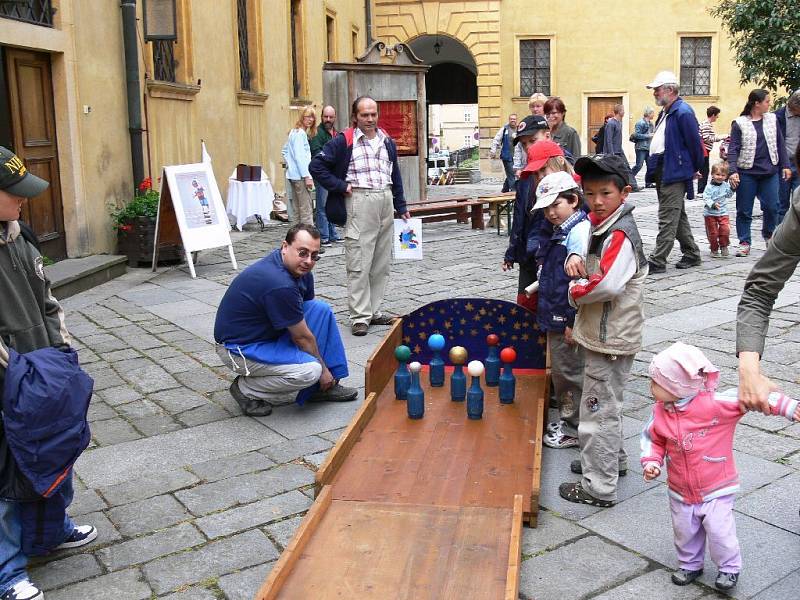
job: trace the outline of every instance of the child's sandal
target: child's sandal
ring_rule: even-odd
[[[589,505],[604,508],[612,507],[615,503],[611,501],[601,500],[596,498],[587,493],[582,487],[580,482],[575,483],[562,483],[559,487],[559,493],[561,497],[570,502]]]

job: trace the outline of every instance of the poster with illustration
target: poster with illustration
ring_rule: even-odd
[[[411,218],[406,221],[399,219],[394,219],[394,258],[401,260],[420,260],[423,258],[422,249],[422,218]]]
[[[194,253],[204,250],[221,247],[227,247],[233,268],[238,269],[230,236],[230,224],[226,216],[225,209],[210,162],[180,165],[165,166],[162,173],[159,202],[153,248],[153,271],[157,268],[158,251],[160,246],[179,243],[183,245],[189,270],[192,277],[196,277]]]
[[[211,197],[210,186],[205,172],[201,172],[176,174],[176,180],[187,227],[192,229],[220,223]]]

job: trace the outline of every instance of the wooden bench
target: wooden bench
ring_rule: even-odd
[[[483,215],[485,202],[479,199],[461,198],[454,198],[445,200],[408,205],[408,210],[412,217],[422,217],[423,223],[436,222],[455,220],[460,223],[470,222],[472,229],[485,229]]]
[[[492,196],[479,197],[478,200],[486,204],[490,215],[496,217],[496,223],[498,236],[501,233],[500,220],[501,213],[505,213],[507,220],[507,229],[509,236],[512,225],[512,216],[515,197],[515,192],[509,192]]]

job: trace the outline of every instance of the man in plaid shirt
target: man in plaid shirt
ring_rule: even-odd
[[[345,246],[348,283],[348,304],[352,325],[351,334],[358,336],[366,335],[370,324],[386,325],[392,323],[393,318],[380,312],[390,270],[392,249],[393,221],[396,212],[404,219],[410,218],[405,202],[395,143],[386,133],[378,128],[378,106],[374,99],[365,96],[356,99],[352,107],[352,118],[356,126],[345,130],[328,142],[312,161],[310,168],[313,177],[329,191],[326,212],[330,222],[345,226]]]

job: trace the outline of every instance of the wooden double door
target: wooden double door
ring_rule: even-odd
[[[616,96],[614,97],[590,97],[588,100],[588,108],[587,112],[588,116],[587,131],[588,153],[592,154],[601,150],[595,150],[595,145],[592,138],[599,130],[604,123],[606,115],[613,112],[613,107],[617,104],[622,104],[622,97]]]
[[[37,235],[44,255],[54,260],[66,258],[66,246],[57,144],[50,54],[3,47],[5,77],[0,86],[0,90],[5,96],[3,104],[7,106],[10,123],[8,128],[11,148],[23,161],[30,172],[51,183],[47,190],[24,204],[21,218],[29,224]]]

